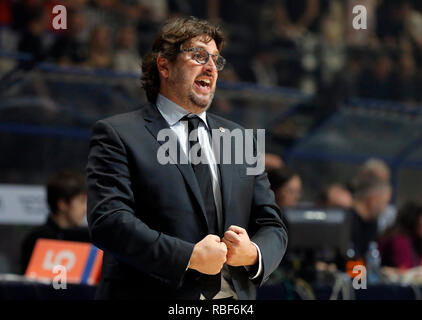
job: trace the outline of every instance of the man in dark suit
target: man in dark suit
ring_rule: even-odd
[[[103,269],[96,297],[102,299],[256,299],[256,287],[263,284],[280,263],[287,247],[287,235],[265,173],[248,175],[246,164],[218,163],[210,141],[218,131],[223,137],[236,129],[243,133],[245,129],[234,123],[207,112],[214,94],[218,73],[224,66],[225,60],[219,53],[223,46],[223,35],[219,28],[205,21],[191,17],[173,19],[166,22],[155,40],[152,51],[144,59],[142,80],[149,102],[138,110],[99,121],[94,125],[87,168],[88,202],[88,222],[93,243],[104,250]],[[166,143],[159,137],[165,131],[175,138],[180,156],[190,160],[163,164],[161,151]],[[200,163],[193,161],[194,139],[199,147],[197,155],[203,157]],[[240,150],[230,146],[233,155]]]

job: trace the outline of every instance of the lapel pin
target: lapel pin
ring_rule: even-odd
[[[222,127],[219,127],[220,132],[223,132],[224,134],[225,130],[223,127]]]

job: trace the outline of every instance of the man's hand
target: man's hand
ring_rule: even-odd
[[[225,243],[221,242],[219,237],[215,235],[208,235],[195,245],[189,262],[189,268],[193,269],[205,274],[212,275],[218,274],[221,270],[226,260],[227,251],[227,247]]]
[[[227,246],[228,253],[227,254],[227,264],[233,266],[250,266],[256,264],[258,260],[258,252],[256,247],[250,240],[246,230],[240,227],[236,226],[230,226],[228,230],[226,231],[222,240]]]

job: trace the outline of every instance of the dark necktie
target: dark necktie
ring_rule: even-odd
[[[209,164],[205,163],[200,163],[196,164],[192,163],[192,167],[199,185],[205,207],[208,224],[208,233],[210,234],[219,235],[216,206],[214,200],[214,195],[212,185],[212,179]],[[211,299],[221,290],[221,273],[214,275],[203,275],[202,278],[204,287],[202,293],[207,300]],[[198,116],[189,117],[185,116],[182,120],[188,120],[188,140],[191,136],[191,132],[196,129],[194,137],[194,140],[189,140],[189,151],[195,144],[199,144],[198,133],[198,127],[201,120]],[[196,154],[200,157],[203,151],[201,147]]]

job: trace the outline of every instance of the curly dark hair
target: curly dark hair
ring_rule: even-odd
[[[157,57],[160,55],[172,62],[176,60],[177,56],[180,52],[180,46],[185,42],[195,37],[203,35],[210,39],[214,40],[219,51],[224,47],[225,39],[224,35],[220,27],[214,25],[205,20],[201,20],[193,16],[189,17],[183,17],[171,18],[164,23],[154,41],[151,52],[147,53],[143,59],[142,68],[141,84],[145,91],[149,102],[155,103],[160,87],[160,81],[157,66]]]

